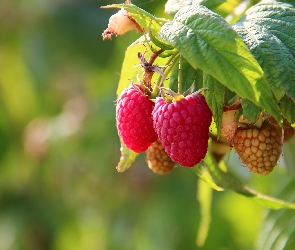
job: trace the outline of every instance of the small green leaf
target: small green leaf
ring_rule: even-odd
[[[204,92],[205,97],[206,101],[212,112],[215,122],[216,122],[217,134],[218,135],[220,134],[222,121],[223,107],[224,98],[225,92],[225,87],[210,75],[206,74],[204,74],[204,87],[209,89],[210,90]]]
[[[249,22],[243,22],[235,25],[233,27],[241,36],[248,47],[261,66],[265,73],[266,77],[271,89],[278,100],[280,100],[287,92],[295,101],[295,59],[292,55],[287,47],[280,40],[264,27],[259,26]]]
[[[216,184],[217,185],[225,189],[230,189],[238,193],[247,196],[252,197],[255,195],[248,190],[247,190],[243,184],[237,180],[227,172],[221,169],[216,162],[212,154],[208,150],[208,152],[204,160],[204,167],[206,167],[211,175]]]
[[[158,46],[164,49],[169,50],[173,49],[173,47],[172,47],[164,41],[158,38],[158,33],[162,25],[158,18],[157,18],[144,10],[132,4],[111,4],[113,5],[109,5],[102,7],[105,8],[123,8],[127,11],[129,16],[131,16],[141,27],[142,28],[151,35],[151,40]],[[162,19],[162,22],[166,22],[168,20]]]
[[[138,154],[131,150],[132,149],[127,148],[125,144],[120,139],[121,143],[121,149],[120,147],[121,155],[120,160],[116,168],[118,172],[123,172],[130,168],[132,164],[135,160],[138,155]]]
[[[247,99],[243,99],[242,103],[243,113],[243,118],[249,118],[253,124],[254,123],[257,121],[260,114],[262,110],[258,107],[252,102]]]
[[[155,45],[164,50],[172,50],[173,48],[173,47],[164,42],[162,41],[164,40],[159,39],[158,36],[154,35],[152,30],[149,30],[149,35],[150,39]]]
[[[281,119],[277,104],[267,83],[262,69],[241,38],[222,17],[203,6],[199,5],[192,5],[183,8],[176,14],[173,21],[168,22],[163,25],[160,31],[159,36],[164,40],[177,49],[190,64],[195,68],[199,68],[233,91],[237,93],[240,97],[249,99],[258,106],[266,110],[274,116],[276,120],[280,121]]]
[[[248,197],[259,204],[267,207],[273,209],[283,209],[281,208],[295,209],[295,203],[291,203],[286,201],[262,194],[246,186],[236,179],[229,173],[225,170],[222,170],[216,162],[212,154],[209,150],[204,160],[205,165],[210,173],[215,183],[219,186],[226,189],[230,189],[238,193]]]
[[[184,58],[180,56],[178,60],[179,61],[174,64],[170,77],[170,89],[176,92],[178,92],[182,94],[192,87],[196,79],[198,71],[193,68]]]
[[[294,129],[295,127],[295,104],[286,94],[280,101],[280,109],[283,115],[288,121],[292,126]]]
[[[192,168],[192,169],[198,176],[201,179],[208,185],[212,188],[217,191],[223,191],[224,189],[216,184],[209,172],[207,168],[202,165],[204,164],[198,164],[198,165]]]
[[[179,61],[178,63],[176,62],[173,66],[171,71],[170,78],[169,88],[173,91],[176,92],[178,92],[179,80]]]
[[[197,184],[197,199],[200,205],[200,221],[197,234],[196,241],[196,245],[201,248],[204,244],[206,240],[209,231],[211,219],[211,209],[212,199],[213,189],[203,181],[199,180]]]
[[[211,9],[217,7],[221,4],[227,1],[225,0],[168,0],[165,6],[165,13],[170,14],[168,15],[174,16],[181,8],[189,5],[200,4],[201,4]]]

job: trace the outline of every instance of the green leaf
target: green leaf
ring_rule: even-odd
[[[283,152],[283,156],[286,168],[287,169],[289,173],[295,174],[295,163],[294,165],[295,159],[294,149],[295,147],[295,138],[294,136],[286,142],[284,143]]]
[[[243,195],[251,197],[255,195],[245,188],[245,186],[233,177],[225,170],[221,170],[221,169],[216,162],[212,154],[208,151],[207,155],[203,161],[202,166],[207,168],[212,177],[218,187],[219,186],[225,189],[231,189],[236,192]]]
[[[209,231],[211,219],[211,209],[212,199],[213,189],[204,182],[200,180],[199,180],[197,184],[197,199],[200,205],[200,221],[198,229],[198,231],[196,239],[196,245],[201,248],[204,244],[206,240]]]
[[[212,154],[209,150],[203,162],[204,166],[208,169],[216,185],[226,189],[230,189],[238,193],[248,197],[259,204],[272,209],[283,209],[281,208],[295,209],[295,203],[291,203],[269,196],[260,193],[246,186],[236,179],[229,173],[225,169],[224,171],[225,165],[222,170],[216,162]]]
[[[123,172],[130,168],[132,164],[135,160],[138,155],[138,154],[131,150],[132,149],[127,148],[125,144],[122,141],[120,137],[121,145],[121,149],[120,147],[121,155],[120,160],[116,168],[118,172]]]
[[[240,37],[222,17],[203,6],[199,5],[193,5],[181,8],[176,14],[173,21],[168,22],[163,25],[160,31],[159,36],[178,50],[191,65],[195,68],[199,68],[233,91],[237,93],[240,97],[249,99],[258,106],[266,110],[274,116],[276,120],[280,121],[281,119],[277,104],[267,83],[262,69]]]
[[[172,50],[173,48],[172,46],[168,45],[169,44],[163,42],[163,41],[159,39],[157,35],[158,33],[154,35],[152,30],[149,30],[149,36],[151,41],[157,46],[164,50]]]
[[[246,99],[243,99],[242,103],[243,113],[243,118],[249,118],[253,124],[254,123],[257,121],[260,114],[262,110],[258,107],[252,102]]]
[[[225,0],[168,0],[165,6],[165,13],[170,14],[168,15],[174,16],[181,8],[189,5],[200,4],[201,4],[211,9],[212,8],[214,8],[227,1]]]
[[[261,66],[265,73],[266,77],[271,89],[278,100],[280,100],[287,92],[295,101],[295,59],[292,55],[289,50],[280,40],[264,27],[259,26],[249,22],[244,22],[234,25],[233,27],[241,36],[243,40],[250,50]]]
[[[199,72],[192,67],[184,58],[180,56],[178,60],[179,61],[174,64],[170,77],[170,89],[176,92],[183,93],[190,89],[194,83],[196,79]]]
[[[266,215],[263,222],[259,236],[258,235],[257,249],[264,250],[270,250],[268,249],[277,250],[290,250],[294,249],[295,229],[294,225],[295,223],[295,215],[294,211],[288,210],[283,210],[277,211],[269,210]],[[293,177],[291,178],[287,176],[279,182],[283,189],[280,189],[276,194],[286,199],[291,200],[295,202],[295,198],[294,191],[295,181]]]
[[[269,30],[271,33],[282,41],[290,51],[295,58],[295,10],[294,6],[286,3],[282,3],[273,1],[273,2],[260,3],[254,6],[247,10],[246,14],[243,20],[256,24]]]
[[[280,109],[283,115],[288,121],[292,126],[293,127],[295,128],[295,105],[294,101],[292,101],[286,94],[280,101]]]
[[[121,70],[120,78],[117,90],[117,96],[119,97],[122,91],[129,86],[132,81],[137,82],[137,74],[140,78],[140,75],[142,75],[142,71],[140,67],[134,67],[135,65],[139,65],[139,60],[137,56],[138,52],[143,51],[144,51],[145,48],[144,48],[143,44],[145,44],[144,40],[141,38],[129,46],[125,52],[125,55]]]
[[[109,5],[102,7],[105,8],[124,8],[128,13],[128,15],[132,17],[141,27],[142,28],[151,35],[151,40],[158,46],[166,50],[170,50],[174,48],[172,47],[164,41],[158,38],[158,33],[162,25],[158,18],[157,18],[144,10],[132,4],[111,4],[113,5]],[[163,19],[160,21],[165,22],[168,20]]]
[[[206,100],[206,101],[212,112],[215,122],[216,122],[217,134],[218,135],[220,134],[222,121],[223,106],[225,91],[225,87],[210,75],[206,74],[204,74],[204,87],[208,88],[209,90],[210,91],[205,91],[204,93]]]
[[[295,3],[295,0],[278,0],[278,2],[285,2],[289,4],[292,4],[294,7]]]
[[[191,169],[198,175],[198,177],[202,180],[208,185],[212,188],[217,191],[223,191],[224,189],[216,184],[209,172],[207,168],[203,166],[201,165],[203,164],[200,164],[196,166]]]

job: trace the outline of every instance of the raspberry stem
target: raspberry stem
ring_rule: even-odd
[[[200,88],[199,90],[192,93],[193,96],[195,96],[201,93],[201,92],[206,90],[209,91],[209,88],[203,87],[205,88]]]
[[[161,49],[157,51],[152,54],[149,59],[148,63],[151,65],[153,65],[154,62],[159,55],[163,52],[165,51],[162,49]]]
[[[179,55],[178,51],[177,53],[173,54],[169,59],[166,64],[169,66],[165,68],[164,67],[163,72],[165,72],[167,76],[170,72],[174,64],[173,62],[176,61],[179,56]],[[157,83],[156,81],[155,86],[151,95],[154,98],[158,96],[158,92],[162,86],[165,79],[166,78],[161,75],[157,80]]]

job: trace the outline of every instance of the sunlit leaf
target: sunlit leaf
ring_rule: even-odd
[[[204,244],[206,240],[209,231],[211,219],[211,209],[212,199],[213,189],[208,185],[204,182],[199,180],[197,184],[197,199],[200,205],[200,221],[197,234],[196,241],[196,245],[201,248]]]
[[[116,168],[118,172],[123,172],[130,168],[132,164],[135,160],[138,155],[138,154],[131,150],[132,149],[127,148],[125,144],[120,139],[121,143],[121,149],[120,147],[121,155],[121,156],[118,164]]]
[[[202,163],[197,166],[193,167],[192,169],[199,177],[201,179],[208,185],[212,188],[217,191],[223,191],[224,189],[216,184],[209,172],[207,168],[206,168]]]
[[[183,8],[175,15],[174,20],[166,23],[162,26],[159,36],[171,45],[175,47],[194,68],[199,68],[236,93],[243,98],[247,98],[260,107],[266,110],[270,113],[280,122],[280,113],[271,91],[265,79],[263,71],[258,63],[240,37],[222,17],[203,6],[199,5],[192,5]]]
[[[170,15],[173,16],[183,7],[190,5],[199,4],[201,4],[211,9],[212,8],[214,8],[227,1],[223,0],[168,0],[165,6],[165,12]]]
[[[191,88],[195,81],[198,73],[202,73],[194,69],[183,57],[179,57],[178,62],[175,63],[172,70],[170,77],[170,89],[171,89],[176,92],[184,93],[186,91]]]
[[[230,189],[238,193],[248,197],[263,206],[273,209],[280,209],[284,208],[295,209],[295,203],[292,203],[269,196],[260,193],[250,188],[243,184],[232,176],[231,174],[226,171],[221,169],[214,159],[211,153],[210,154],[209,150],[204,160],[204,161],[214,181],[217,185],[226,189]]]

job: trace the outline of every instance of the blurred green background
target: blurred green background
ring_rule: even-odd
[[[103,41],[101,35],[108,23],[108,18],[117,11],[113,9],[102,10],[100,6],[118,2],[114,1],[68,0],[0,0],[0,191],[0,250],[41,250],[52,249],[56,250],[153,249],[196,249],[195,238],[200,219],[199,207],[196,197],[197,178],[189,168],[177,168],[166,176],[157,176],[149,170],[142,155],[126,173],[118,173],[115,168],[120,156],[120,146],[115,125],[115,110],[116,90],[125,49],[141,35],[131,32],[121,37],[114,37],[112,41]],[[204,249],[253,249],[261,224],[265,209],[251,201],[230,191],[219,193],[214,191],[211,228]],[[165,1],[138,1],[132,2],[158,16],[162,16]],[[275,188],[270,184],[274,177],[268,177],[268,182],[260,184],[261,177],[250,178],[246,173],[245,180],[269,194]]]

